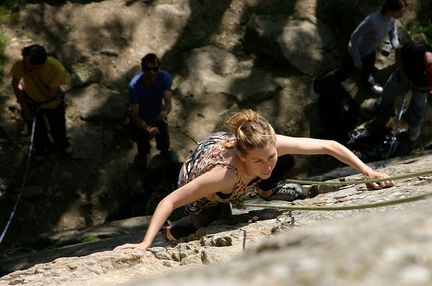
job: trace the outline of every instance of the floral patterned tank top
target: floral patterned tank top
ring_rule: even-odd
[[[231,139],[227,132],[219,132],[210,135],[202,141],[191,151],[180,172],[178,184],[180,187],[217,166],[224,167],[232,170],[238,177],[231,194],[218,193],[214,193],[191,204],[187,208],[192,211],[198,211],[203,208],[221,203],[229,204],[238,201],[245,196],[245,194],[253,188],[258,181],[245,185],[242,181],[236,168],[228,163],[224,157],[225,150],[224,143]]]

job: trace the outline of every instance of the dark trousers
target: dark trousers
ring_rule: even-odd
[[[314,88],[319,94],[328,84],[333,85],[338,84],[348,79],[353,73],[355,67],[352,56],[350,54],[347,49],[345,54],[340,68],[333,70],[322,76],[317,78]],[[376,57],[376,53],[374,52],[361,58],[361,60],[363,67],[360,73],[361,81],[364,86],[369,88],[376,83],[373,73]]]
[[[46,148],[50,145],[50,135],[57,148],[58,147],[61,151],[68,147],[68,141],[66,135],[65,108],[64,104],[61,104],[60,106],[54,109],[41,109],[35,112],[36,124],[35,128],[34,141],[34,147],[36,153],[41,153]],[[27,126],[30,133],[32,129],[32,120],[27,120]]]
[[[381,98],[377,103],[377,124],[381,125],[385,125],[390,117],[395,116],[395,102],[398,96],[402,96],[408,91],[404,85],[398,73],[397,72],[393,72],[388,79],[384,86],[384,91]],[[408,108],[406,111],[406,119],[410,127],[417,127],[421,125],[427,109],[429,88],[427,87],[418,87],[412,86],[411,91],[412,97]]]
[[[164,121],[160,120],[150,125],[157,127],[159,131],[156,135],[154,135],[156,142],[156,148],[162,152],[160,153],[167,153],[170,148],[170,141],[168,129],[168,124]],[[138,128],[134,125],[133,125],[135,136],[135,140],[137,144],[138,150],[138,155],[146,157],[150,152],[151,147],[150,140],[154,136],[143,130]]]
[[[185,208],[187,216],[184,217],[172,224],[171,231],[172,235],[177,239],[179,239],[193,233],[200,228],[208,226],[214,221],[223,219],[229,217],[232,213],[230,204],[219,203],[218,205],[203,208],[200,212],[192,212],[187,208]],[[263,190],[269,190],[275,187],[286,175],[294,165],[294,158],[290,155],[285,155],[279,157],[276,165],[272,172],[271,177],[256,184]]]
[[[191,212],[186,209],[187,216],[184,217],[173,223],[173,224],[170,230],[172,235],[177,239],[185,237],[196,232],[200,228],[205,227],[209,225],[214,221],[224,219],[229,217],[232,213],[231,207],[229,204],[219,203],[219,204],[212,206],[204,208],[199,212]]]

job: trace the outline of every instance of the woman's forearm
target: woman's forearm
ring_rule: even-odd
[[[329,141],[328,151],[329,155],[330,155],[342,162],[356,169],[364,175],[366,175],[372,171],[373,170],[362,161],[351,151],[347,148],[341,144],[335,141]]]
[[[148,248],[151,245],[154,240],[157,234],[171,214],[174,210],[174,207],[165,197],[158,205],[152,217],[147,231],[141,244],[145,244]]]

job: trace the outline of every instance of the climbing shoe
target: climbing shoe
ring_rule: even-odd
[[[267,201],[274,200],[293,201],[299,199],[304,199],[308,197],[308,193],[301,185],[297,184],[289,183],[284,183],[286,184],[281,184],[275,187],[273,190],[271,195],[263,199]]]

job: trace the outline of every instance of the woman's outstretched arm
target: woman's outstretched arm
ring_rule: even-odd
[[[337,141],[298,137],[290,137],[281,135],[277,135],[276,146],[279,156],[286,154],[298,154],[311,155],[326,154],[332,156],[342,162],[356,169],[363,174],[364,177],[368,179],[375,179],[388,177],[385,173],[379,172],[372,169],[359,159],[354,153]],[[394,185],[393,181],[387,180],[382,182],[370,183],[370,186],[377,189],[385,187],[389,187]]]

